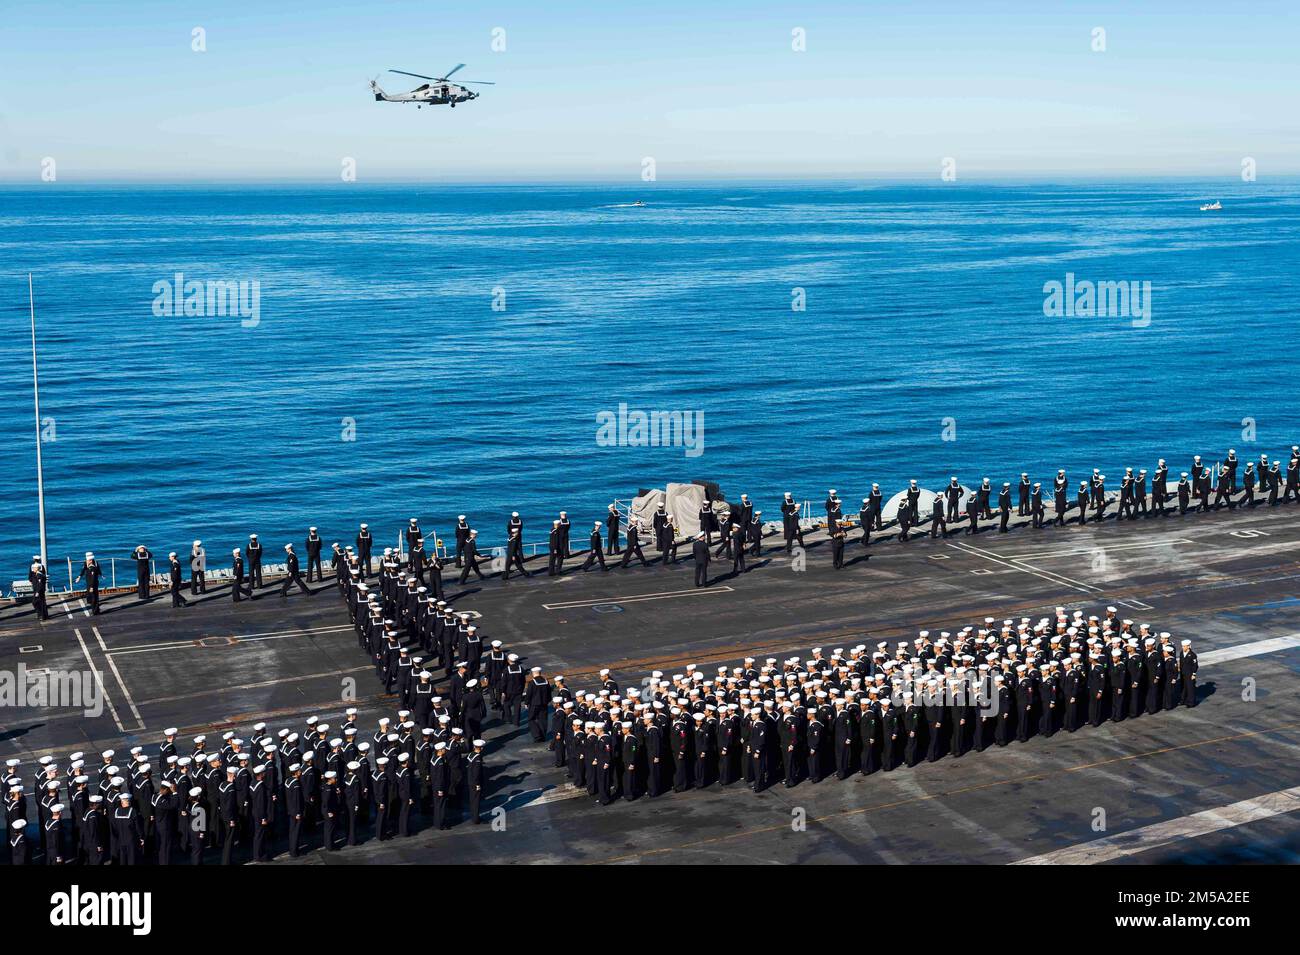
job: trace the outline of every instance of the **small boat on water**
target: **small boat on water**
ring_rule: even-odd
[[[638,199],[630,205],[634,207],[642,207],[646,204],[641,200]]]
[[[1216,200],[1212,203],[1204,204],[1200,205],[1200,211],[1204,212],[1207,211],[1215,211],[1223,209],[1220,201]]]

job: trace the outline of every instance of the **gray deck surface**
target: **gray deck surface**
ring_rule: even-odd
[[[806,570],[796,572],[781,548],[769,546],[741,578],[723,577],[721,562],[707,591],[692,588],[693,564],[581,574],[572,560],[564,577],[473,584],[462,591],[447,573],[456,608],[479,611],[481,632],[577,688],[592,685],[597,668],[610,665],[621,686],[637,685],[650,669],[673,671],[688,662],[735,665],[740,659],[914,637],[917,629],[954,629],[989,616],[1038,618],[1058,605],[1097,611],[1116,603],[1124,616],[1191,639],[1201,659],[1201,705],[892,772],[754,794],[740,785],[600,807],[572,790],[543,747],[493,721],[489,726],[491,791],[486,806],[506,806],[504,831],[462,824],[439,834],[421,818],[412,837],[299,859],[302,864],[386,862],[1012,862],[1127,832],[1151,826],[1300,785],[1300,507],[1292,506],[1040,530],[1025,527],[901,543],[878,535],[868,551],[851,542],[848,567],[835,572],[824,540],[810,535]],[[21,756],[30,782],[31,761],[41,754],[158,743],[162,728],[177,724],[185,735],[248,726],[257,719],[298,729],[309,713],[337,723],[346,678],[354,678],[363,728],[392,710],[360,649],[331,580],[313,596],[278,597],[278,587],[236,606],[223,587],[187,609],[172,610],[165,594],[146,606],[129,596],[114,596],[96,619],[79,602],[54,602],[52,620],[40,625],[27,607],[0,609],[0,668],[96,669],[112,704],[96,719],[71,710],[0,710],[0,757]],[[1178,823],[1152,847],[1093,861],[1150,862],[1295,861],[1300,855],[1300,813],[1283,813],[1206,834],[1183,834]],[[1212,651],[1281,638],[1275,648],[1219,661]],[[1106,832],[1091,828],[1096,808],[1106,811]],[[796,808],[807,815],[805,831],[791,828]],[[1243,680],[1254,680],[1256,699],[1243,701]]]

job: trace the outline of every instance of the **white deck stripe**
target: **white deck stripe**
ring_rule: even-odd
[[[1007,555],[999,554],[993,555],[1004,559],[1026,561],[1030,560],[1051,559],[1068,556],[1091,555],[1100,550],[1105,552],[1144,549],[1181,544],[1191,544],[1196,542],[1185,538],[1138,543],[1122,544],[1099,544],[1088,548],[1059,550]]]
[[[1300,810],[1300,787],[1293,787],[1235,803],[1101,838],[1093,841],[1016,861],[1014,865],[1091,865],[1118,860],[1189,838],[1193,838]]]
[[[94,664],[87,646],[79,630],[74,629],[74,633],[80,645],[89,667],[94,676],[100,691],[109,709],[111,716],[120,732],[125,732],[125,728],[121,720],[105,685],[100,672]]]
[[[610,604],[618,604],[678,597],[707,595],[713,593],[722,593],[735,592],[731,586],[720,586],[718,587],[696,588],[678,591],[654,593],[642,595],[616,596],[588,600],[572,601],[542,605],[544,609],[551,610],[579,608]]]
[[[335,627],[319,628],[251,635],[242,635],[216,636],[154,644],[134,645],[108,651],[111,656],[179,649],[211,649],[248,643],[277,639],[290,639],[296,637],[315,635],[334,635],[352,631],[351,624]],[[204,640],[224,640],[232,640],[232,644],[207,644]]]
[[[1058,585],[1064,585],[1089,595],[1098,595],[1104,593],[1100,589],[1071,579],[1055,573],[1036,568],[1031,565],[1005,560],[987,551],[963,543],[949,542],[946,546],[973,555],[1007,568],[1029,574]]]
[[[1198,654],[1198,664],[1203,665],[1211,665],[1247,657],[1284,650],[1300,646],[1300,635],[1283,636],[1205,652]]]
[[[90,627],[97,639],[99,645],[125,699],[138,725],[130,732],[138,732],[144,729],[145,725],[138,709],[125,684],[116,664],[109,653],[102,636],[96,626]]]

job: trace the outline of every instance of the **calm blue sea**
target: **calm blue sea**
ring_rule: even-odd
[[[561,506],[579,522],[601,516],[608,501],[669,480],[716,479],[731,498],[746,490],[772,510],[784,489],[819,502],[832,485],[851,503],[875,480],[892,490],[913,476],[932,486],[954,472],[969,480],[1100,466],[1110,474],[1166,456],[1178,471],[1194,453],[1276,454],[1300,438],[1295,276],[1300,270],[1300,184],[1220,181],[1005,186],[968,184],[604,186],[42,187],[0,189],[0,586],[21,575],[37,539],[26,271],[35,272],[44,413],[52,422],[44,449],[51,564],[87,548],[122,558],[141,540],[161,556],[199,536],[216,556],[257,530],[271,547],[319,524],[327,541],[350,538],[364,519],[388,542],[410,515],[443,532],[464,511],[494,544],[511,509],[522,512],[532,541]],[[618,408],[703,411],[705,449],[597,446],[596,415]],[[1150,323],[1123,317],[1045,317],[1043,285],[1072,273],[1080,280],[1152,283]],[[179,272],[191,280],[258,281],[261,307],[256,328],[230,316],[155,316],[155,285]],[[806,311],[791,310],[793,288],[805,290]],[[1198,204],[1217,197],[1224,210],[1201,214]],[[1243,418],[1255,420],[1256,442],[1243,437]],[[955,419],[955,440],[943,441],[945,419]]]

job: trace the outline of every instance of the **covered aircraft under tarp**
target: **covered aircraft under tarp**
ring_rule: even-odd
[[[644,529],[652,528],[654,515],[660,503],[664,503],[666,512],[672,514],[680,537],[692,536],[700,532],[698,513],[707,496],[706,488],[698,484],[669,482],[665,490],[653,489],[634,498],[630,506],[630,515],[638,520]]]

